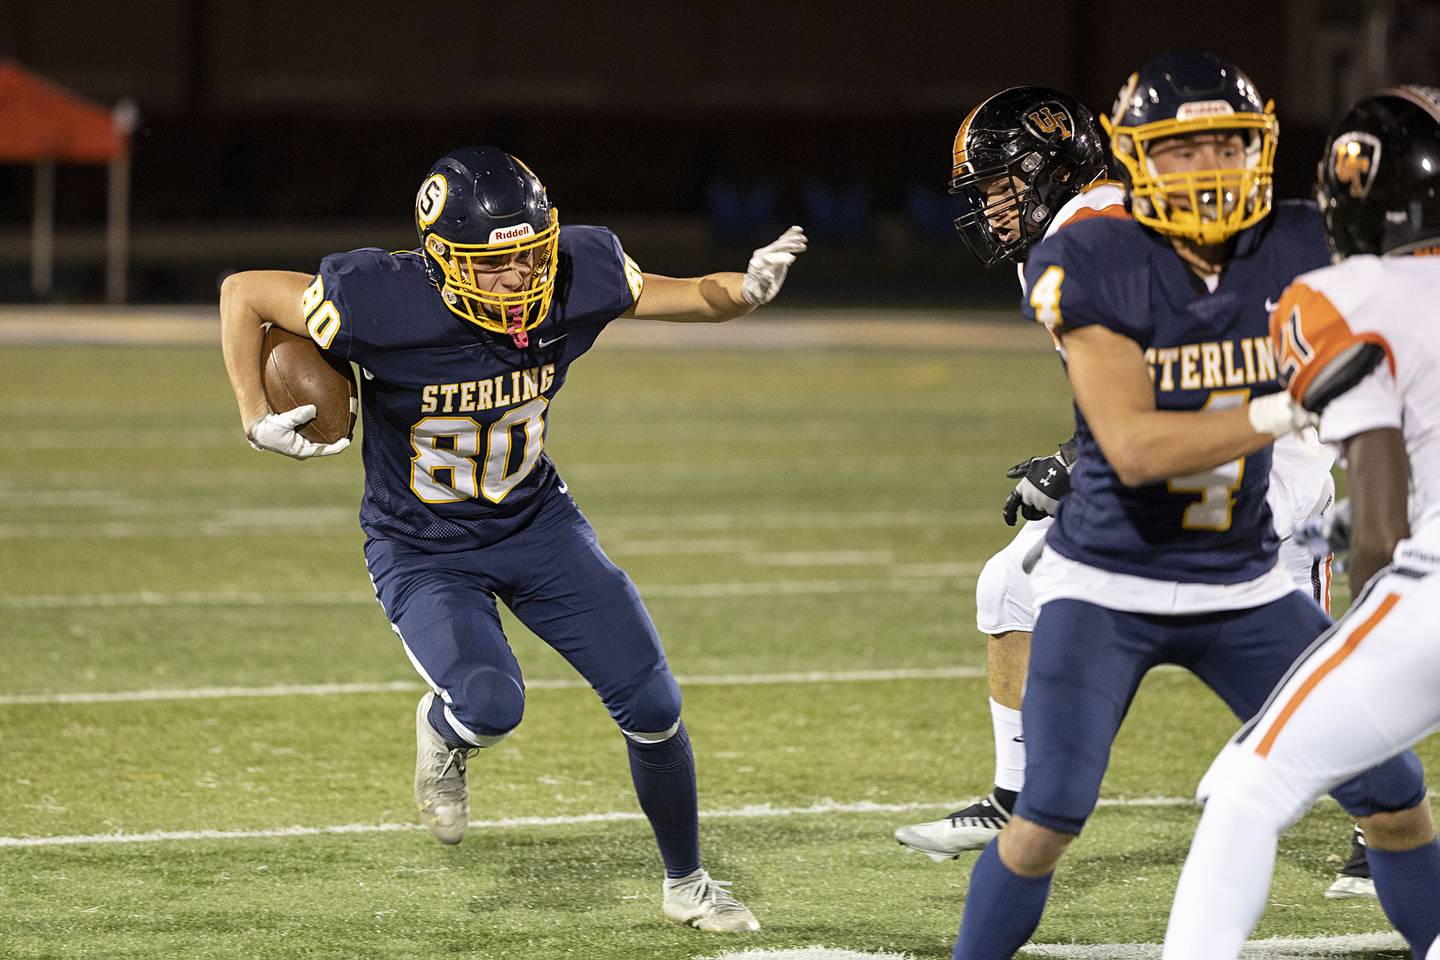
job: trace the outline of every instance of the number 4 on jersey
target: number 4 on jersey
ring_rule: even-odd
[[[1057,265],[1050,265],[1036,282],[1030,293],[1029,302],[1035,313],[1036,320],[1053,332],[1063,323],[1060,309],[1061,287],[1065,274],[1064,269]]]
[[[1245,460],[1243,456],[1206,471],[1172,478],[1166,487],[1171,493],[1199,494],[1200,499],[1185,508],[1181,523],[1182,529],[1224,531],[1231,527],[1235,492],[1241,486]],[[1245,402],[1251,392],[1247,389],[1212,391],[1202,410],[1219,410],[1231,408]]]

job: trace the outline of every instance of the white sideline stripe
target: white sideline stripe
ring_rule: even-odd
[[[946,588],[950,581],[978,576],[981,563],[948,565],[915,565],[913,573],[903,565],[893,568],[900,576],[888,578],[805,580],[775,579],[711,583],[641,585],[641,593],[645,599],[710,599],[728,597],[743,597],[839,594],[849,592],[934,592]],[[266,607],[367,605],[375,603],[375,595],[368,591],[340,591],[285,594],[254,591],[185,591],[171,592],[141,591],[124,593],[56,594],[0,596],[0,609],[18,610],[138,607],[204,607],[223,606]]]
[[[1317,960],[1379,950],[1403,950],[1407,947],[1402,938],[1393,933],[1375,933],[1312,938],[1282,938],[1252,941],[1242,950],[1241,957],[1247,960]],[[1161,956],[1161,944],[1046,945],[1031,944],[1022,950],[1020,956],[1063,958],[1067,960],[1158,960]],[[859,952],[850,950],[813,945],[801,948],[753,949],[736,952],[727,952],[696,960],[914,960],[909,954]]]
[[[1380,950],[1406,950],[1406,943],[1397,933],[1369,933],[1313,938],[1280,938],[1250,941],[1240,954],[1246,960],[1316,960],[1320,958],[1339,957]],[[1161,944],[1143,944],[1051,945],[1030,944],[1022,952],[1022,956],[1061,958],[1065,960],[1160,960]]]
[[[862,952],[819,945],[813,945],[799,948],[783,948],[771,949],[763,948],[751,949],[738,952],[727,952],[711,957],[696,958],[696,960],[913,960],[911,954]]]
[[[614,535],[620,531],[709,532],[747,530],[841,530],[904,527],[960,527],[974,525],[992,525],[997,511],[987,509],[944,512],[898,511],[811,513],[787,512],[739,514],[645,515],[622,514],[596,520],[602,534]],[[144,537],[194,537],[285,535],[352,532],[356,529],[353,508],[341,519],[292,519],[279,526],[266,518],[267,510],[229,511],[223,517],[202,519],[160,519],[154,522],[112,521],[12,524],[0,524],[0,540],[73,538],[88,539],[120,539]]]
[[[0,849],[100,844],[126,844],[207,840],[260,839],[418,831],[424,829],[419,823],[358,823],[312,827],[296,826],[250,830],[217,830],[155,831],[134,834],[114,833],[83,835],[22,837],[0,837]],[[908,813],[926,810],[951,809],[960,801],[913,803],[840,802],[825,800],[802,807],[776,807],[766,804],[699,812],[701,819],[766,819],[843,814]],[[628,811],[545,817],[518,817],[470,821],[470,829],[542,828],[597,823],[645,821],[644,813]],[[1142,798],[1135,801],[1120,799],[1099,801],[1101,806],[1189,806],[1194,801],[1178,798]]]
[[[396,692],[421,692],[426,686],[412,681],[382,682],[162,689],[131,691],[0,695],[0,706],[71,704],[307,696],[326,696]],[[749,686],[806,683],[868,682],[915,679],[977,679],[985,676],[984,667],[952,667],[825,672],[821,671],[780,673],[680,676],[676,679],[684,686]],[[589,689],[582,678],[527,679],[527,690]]]

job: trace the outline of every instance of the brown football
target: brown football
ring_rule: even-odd
[[[357,382],[350,364],[322,350],[309,338],[296,335],[272,324],[265,332],[261,352],[263,383],[267,399],[273,412],[284,412],[305,404],[315,404],[317,417],[298,431],[306,439],[319,443],[331,443],[352,435],[358,408]]]

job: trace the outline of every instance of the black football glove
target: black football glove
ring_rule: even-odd
[[[1054,515],[1061,499],[1070,491],[1070,472],[1078,455],[1074,438],[1061,445],[1054,455],[1028,459],[1007,469],[1007,476],[1020,481],[1008,496],[1003,511],[1005,522],[1012,527],[1017,524],[1017,515],[1031,521]]]

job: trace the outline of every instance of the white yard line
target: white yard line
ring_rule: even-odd
[[[1405,950],[1406,944],[1396,933],[1373,933],[1311,938],[1289,938],[1252,941],[1241,953],[1243,960],[1318,960],[1380,950]],[[696,960],[914,960],[907,954],[860,952],[842,948],[814,945],[800,948],[757,948],[717,954]],[[1051,945],[1031,944],[1022,951],[1021,957],[1065,958],[1069,960],[1157,960],[1161,955],[1160,944]]]
[[[641,595],[648,599],[705,599],[739,597],[842,594],[849,592],[932,592],[944,589],[953,581],[978,577],[981,563],[959,563],[941,565],[896,566],[893,578],[792,580],[780,579],[682,584],[641,584]],[[327,606],[375,603],[375,596],[367,590],[296,593],[274,593],[254,591],[201,591],[51,594],[0,596],[0,609],[19,610],[142,607],[204,607],[227,606],[252,607]]]
[[[417,680],[367,683],[289,684],[248,687],[166,688],[127,691],[0,695],[0,706],[142,702],[252,698],[281,698],[297,696],[333,696],[396,692],[420,692],[424,687]],[[986,676],[981,667],[953,667],[948,668],[789,672],[781,673],[678,676],[678,681],[685,686],[761,686],[768,685],[891,681],[896,680],[974,679]],[[526,680],[528,690],[588,689],[588,685],[581,677]]]
[[[376,603],[374,594],[368,591],[315,592],[304,594],[279,594],[259,592],[223,591],[187,591],[171,592],[143,591],[124,593],[26,595],[0,597],[0,609],[18,610],[135,607],[292,606],[322,606]]]
[[[211,829],[26,837],[0,837],[0,849],[64,846],[87,844],[127,844],[216,840],[262,839],[419,831],[424,828],[418,823],[381,822],[315,826],[295,826],[247,830],[225,830]],[[848,814],[905,813],[953,808],[960,800],[904,803],[844,802],[824,800],[802,807],[780,807],[764,804],[700,812],[701,819],[771,819]],[[633,811],[608,812],[546,817],[517,817],[470,821],[471,830],[522,828],[542,828],[599,823],[644,821],[644,814]],[[1124,799],[1100,800],[1100,806],[1190,806],[1192,801],[1181,798],[1142,798],[1134,801]]]
[[[1406,950],[1406,943],[1397,933],[1372,933],[1313,938],[1280,938],[1251,941],[1241,953],[1242,960],[1316,960],[1320,958],[1339,957],[1381,950]],[[1023,950],[1021,956],[1055,958],[1066,960],[1160,960],[1161,944],[1038,945],[1032,943]]]
[[[151,537],[184,537],[308,535],[319,533],[342,534],[357,532],[354,507],[299,508],[278,521],[273,511],[265,509],[237,509],[202,517],[157,517],[140,521],[135,520],[0,524],[0,540],[49,539],[121,539]],[[705,532],[881,529],[900,527],[947,528],[975,525],[993,525],[999,511],[986,509],[945,512],[895,511],[776,512],[689,514],[622,514],[596,517],[595,524],[603,538],[615,539],[624,531],[658,531],[670,534]]]
[[[889,567],[895,564],[894,552],[888,549],[874,550],[824,550],[749,552],[741,555],[742,562],[751,566],[798,567],[848,566]]]
[[[698,958],[694,960],[914,960],[910,954],[863,952],[817,945],[796,948],[755,948]]]

